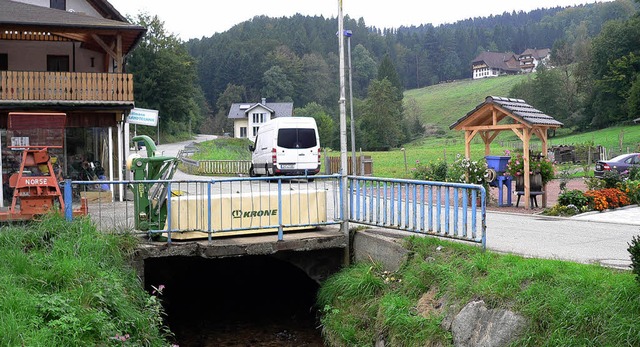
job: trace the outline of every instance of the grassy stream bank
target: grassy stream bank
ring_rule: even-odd
[[[529,259],[518,256],[483,252],[476,247],[430,238],[412,237],[406,241],[406,247],[413,252],[413,258],[397,273],[385,273],[378,265],[371,263],[356,264],[327,280],[320,289],[318,303],[321,310],[325,337],[331,346],[373,346],[378,339],[383,338],[388,346],[452,346],[451,334],[441,323],[450,319],[469,301],[480,299],[485,301],[490,308],[505,308],[524,315],[529,321],[526,334],[513,345],[520,346],[640,346],[640,287],[631,272],[556,260]]]

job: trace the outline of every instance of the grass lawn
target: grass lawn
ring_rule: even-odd
[[[371,155],[374,163],[374,175],[380,177],[411,178],[411,169],[416,167],[416,162],[427,163],[442,160],[453,162],[458,154],[464,156],[464,134],[460,132],[451,132],[458,137],[453,136],[442,138],[424,138],[409,144],[405,145],[405,153],[399,148],[384,152],[364,152],[365,155]],[[620,149],[619,140],[622,134],[622,152],[628,151],[632,152],[640,150],[640,126],[631,125],[614,127],[580,134],[571,134],[550,138],[547,146],[562,145],[572,145],[589,143],[606,147],[609,153],[614,153]],[[514,134],[505,131],[498,136],[491,146],[491,155],[504,155],[506,150],[515,151],[521,144]],[[478,160],[484,158],[484,145],[479,136],[472,141],[471,150],[471,159]],[[572,171],[580,175],[584,175],[586,170],[580,165],[573,165]],[[532,137],[532,148],[540,149],[541,145],[537,137]],[[594,171],[590,164],[586,173]],[[406,171],[405,168],[405,154],[406,152]]]

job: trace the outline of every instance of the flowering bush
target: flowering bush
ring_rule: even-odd
[[[488,183],[485,179],[488,167],[487,166],[486,161],[475,161],[465,158],[458,154],[456,157],[456,161],[452,164],[447,173],[449,181],[463,183],[468,183],[482,185],[488,190]]]
[[[589,197],[592,201],[593,206],[592,207],[594,210],[601,211],[608,209],[616,208],[628,205],[630,204],[630,200],[624,192],[617,188],[606,188],[608,189],[595,190],[591,190],[584,193],[585,196]]]
[[[546,158],[542,158],[538,160],[530,160],[530,168],[529,174],[541,174],[542,179],[542,183],[545,184],[554,178],[555,174],[553,163]],[[516,156],[511,158],[507,164],[505,174],[516,177],[524,175],[524,158],[522,154],[517,154]]]

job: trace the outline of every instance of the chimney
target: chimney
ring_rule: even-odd
[[[261,103],[262,105],[266,105],[266,98],[262,98],[262,102]]]

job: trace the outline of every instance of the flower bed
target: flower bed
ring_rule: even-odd
[[[586,180],[589,188],[586,192],[578,190],[563,191],[558,198],[558,203],[551,208],[544,211],[545,215],[573,215],[584,212],[593,211],[603,211],[640,203],[640,180],[620,179],[616,181],[608,181],[596,178],[590,178]]]

